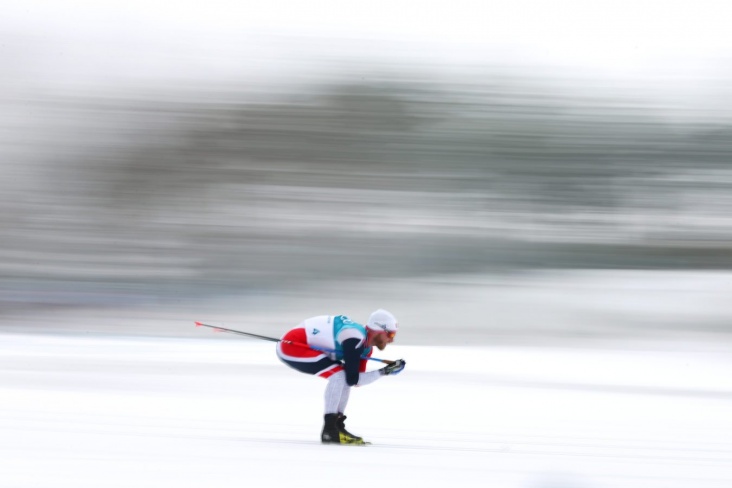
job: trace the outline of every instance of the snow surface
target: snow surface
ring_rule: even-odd
[[[728,487],[732,485],[732,357],[721,352],[691,348],[685,351],[507,347],[390,346],[380,357],[404,357],[409,364],[403,373],[353,391],[347,412],[349,429],[374,443],[367,447],[322,446],[319,442],[325,381],[289,370],[275,358],[272,344],[228,335],[212,339],[3,333],[0,342],[0,488],[280,487],[366,486],[383,485],[406,487],[485,486],[495,488]]]

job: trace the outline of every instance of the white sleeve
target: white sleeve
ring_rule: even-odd
[[[353,328],[347,328],[342,330],[341,330],[337,337],[336,336],[336,341],[341,344],[346,340],[351,339],[358,339],[359,341],[356,347],[360,347],[365,343],[365,338],[362,333],[358,330]]]

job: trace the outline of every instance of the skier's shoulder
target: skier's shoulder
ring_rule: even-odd
[[[342,315],[334,317],[334,332],[337,342],[342,343],[349,339],[357,339],[359,346],[365,341],[367,334],[365,327],[358,323],[351,320],[346,315]]]
[[[365,326],[352,320],[348,316],[344,315],[337,315],[333,317],[333,323],[336,329],[342,329],[351,328],[365,331]]]

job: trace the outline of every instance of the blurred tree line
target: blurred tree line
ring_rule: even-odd
[[[427,79],[373,81],[358,79],[302,88],[294,93],[253,102],[202,96],[186,101],[103,97],[38,103],[47,126],[28,149],[42,168],[38,195],[4,199],[3,205],[15,211],[3,223],[13,228],[5,241],[6,255],[16,258],[4,271],[16,277],[74,276],[96,280],[142,282],[146,280],[259,286],[346,272],[370,276],[481,270],[493,267],[729,267],[732,214],[732,125],[719,123],[669,121],[642,100],[605,97],[554,87],[538,79],[498,77],[447,84]]]
[[[698,185],[703,192],[729,184],[732,149],[732,125],[668,122],[641,100],[595,99],[555,92],[534,81],[508,79],[489,86],[471,85],[448,87],[425,83],[343,83],[308,91],[270,104],[178,104],[174,107],[159,107],[159,124],[152,123],[141,106],[129,108],[139,115],[140,131],[154,135],[151,140],[116,149],[112,165],[98,165],[93,154],[91,168],[112,197],[139,203],[139,197],[172,198],[182,189],[234,183],[327,186],[437,192],[467,191],[499,196],[515,203],[531,203],[536,211],[560,212],[583,208],[611,211],[625,206],[628,191],[636,188],[646,193],[648,206],[676,210],[676,201],[662,191],[666,180],[670,195],[685,185],[691,190]]]

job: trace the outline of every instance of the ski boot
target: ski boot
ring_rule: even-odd
[[[365,443],[362,437],[354,435],[347,430],[345,426],[345,420],[348,418],[342,413],[337,413],[338,416],[336,424],[340,433],[344,434],[348,437],[353,439],[356,441],[353,443],[363,444]]]
[[[324,417],[324,426],[321,435],[321,441],[324,443],[345,444],[352,445],[364,445],[365,443],[362,438],[353,436],[343,429],[342,431],[339,425],[339,414],[326,414]]]

